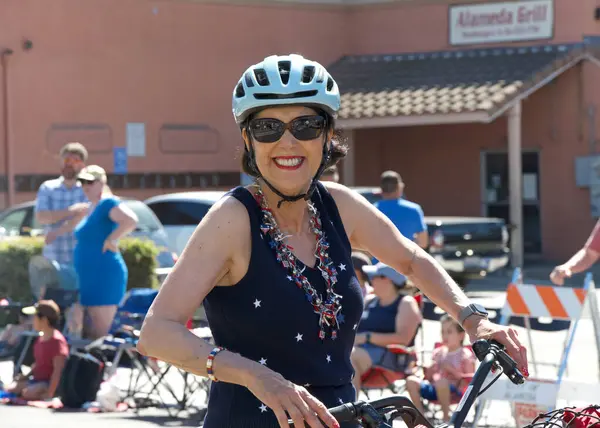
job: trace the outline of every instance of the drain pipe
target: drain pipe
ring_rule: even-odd
[[[10,126],[8,83],[8,56],[14,53],[11,49],[5,48],[0,54],[0,63],[2,70],[2,99],[3,121],[3,136],[5,152],[5,171],[7,179],[6,208],[7,208],[13,205],[15,198],[15,187],[13,165],[12,159],[13,151],[12,143],[10,136],[9,126]]]

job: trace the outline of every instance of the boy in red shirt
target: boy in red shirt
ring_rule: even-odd
[[[34,363],[28,376],[18,376],[12,385],[7,388],[5,392],[11,392],[27,400],[41,400],[54,398],[69,351],[67,341],[57,328],[60,320],[60,310],[57,304],[51,300],[41,300],[34,306],[23,308],[22,313],[29,315],[35,315],[33,322],[33,328],[42,334],[36,341],[34,345]]]

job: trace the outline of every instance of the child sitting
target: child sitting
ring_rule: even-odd
[[[11,386],[6,388],[6,392],[15,394],[27,400],[41,400],[54,398],[68,354],[68,345],[65,338],[57,328],[60,320],[60,310],[57,304],[51,300],[41,300],[36,305],[21,310],[26,315],[36,315],[33,319],[33,328],[42,334],[36,341],[33,348],[35,360],[29,376],[18,375]]]
[[[475,357],[472,351],[464,346],[465,332],[459,324],[447,314],[441,318],[441,327],[442,345],[434,350],[432,356],[432,366],[425,368],[425,381],[413,375],[407,378],[406,387],[415,406],[422,412],[424,411],[421,398],[439,403],[442,409],[444,423],[449,421],[449,409],[452,396],[461,397],[464,386],[463,378],[472,376],[475,370]]]

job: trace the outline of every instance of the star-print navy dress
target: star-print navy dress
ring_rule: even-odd
[[[314,312],[303,291],[293,283],[289,271],[276,261],[275,251],[270,244],[270,236],[261,232],[262,211],[254,196],[245,187],[239,187],[227,193],[242,202],[249,213],[252,241],[250,262],[247,273],[238,284],[228,287],[215,287],[207,296],[204,303],[208,320],[216,344],[269,367],[294,383],[303,386],[329,408],[355,399],[355,391],[351,381],[353,373],[350,357],[357,326],[362,315],[363,301],[360,285],[354,273],[351,257],[351,247],[334,200],[320,182],[311,200],[320,214],[323,230],[330,245],[329,255],[335,264],[338,274],[338,281],[334,287],[336,293],[342,295],[339,336],[333,341],[329,335],[322,341],[319,337],[319,315]],[[210,392],[208,410],[203,427],[208,428],[262,428],[279,427],[275,414],[245,387],[223,382],[214,382]],[[304,273],[318,293],[325,295],[325,282],[317,268],[307,266]],[[355,428],[357,424],[341,424],[345,428]]]

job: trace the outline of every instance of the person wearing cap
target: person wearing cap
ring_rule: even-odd
[[[58,329],[61,315],[58,305],[53,300],[42,300],[33,306],[25,308],[21,311],[27,315],[33,315],[33,329],[42,334],[36,341],[33,348],[34,358],[34,363],[28,376],[17,375],[13,384],[6,388],[6,392],[13,393],[27,400],[36,400],[49,399],[55,396],[60,380],[61,375],[69,353],[67,341]]]
[[[421,206],[413,202],[409,201],[403,197],[405,185],[400,175],[394,171],[386,171],[381,174],[380,183],[382,195],[382,199],[374,204],[382,213],[386,215],[404,236],[414,241],[422,248],[428,247],[428,231]]]
[[[73,254],[75,243],[73,232],[58,235],[54,233],[66,221],[86,212],[89,206],[89,202],[86,197],[80,184],[76,179],[78,173],[84,168],[88,155],[86,148],[78,142],[70,142],[62,147],[59,154],[61,166],[61,177],[45,181],[40,186],[36,197],[35,214],[36,221],[45,226],[45,233],[54,237],[46,240],[43,252],[44,257],[61,265],[71,266],[73,262]]]
[[[417,301],[411,296],[402,292],[406,285],[407,278],[386,264],[378,263],[374,265],[366,265],[361,268],[367,276],[373,289],[373,295],[367,297],[362,318],[357,327],[355,346],[351,355],[351,362],[355,371],[353,382],[357,392],[360,391],[361,378],[372,366],[379,366],[397,372],[405,371],[409,362],[395,354],[387,352],[386,346],[392,344],[413,347],[417,331],[422,321],[422,315]]]
[[[87,338],[96,339],[104,336],[108,333],[118,306],[125,293],[128,276],[127,267],[118,247],[118,240],[135,229],[138,220],[136,214],[112,194],[107,184],[107,176],[104,169],[96,165],[90,165],[82,170],[77,178],[91,204],[89,212],[86,216],[78,216],[64,224],[56,233],[65,233],[73,229],[77,240],[74,253],[74,264],[78,279],[81,305],[90,317],[90,325],[85,332]]]

